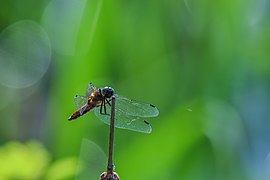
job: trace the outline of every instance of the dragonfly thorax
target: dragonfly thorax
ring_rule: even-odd
[[[112,87],[105,87],[101,89],[101,92],[102,96],[106,97],[107,98],[111,98],[114,94],[115,91],[114,90]]]

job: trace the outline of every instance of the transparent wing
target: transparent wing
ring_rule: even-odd
[[[90,82],[86,90],[86,96],[76,95],[74,98],[74,102],[76,109],[79,109],[87,103],[88,99],[95,90],[97,90],[97,88]]]
[[[86,139],[83,139],[81,147],[80,152],[78,167],[76,175],[76,180],[78,180],[99,179],[100,176],[102,172],[106,170],[107,160],[106,156],[104,152],[98,145],[91,141]]]
[[[123,109],[116,108],[115,111],[115,127],[118,128],[126,129],[135,131],[140,132],[147,133],[151,133],[152,129],[151,125],[141,117],[137,116],[133,116],[129,114],[128,114],[124,111],[121,110]],[[95,114],[100,120],[109,125],[110,125],[110,119],[111,107],[107,105],[106,104],[107,115],[101,114],[100,113],[100,108],[96,108],[95,110]],[[116,107],[117,105],[117,98],[116,100]]]
[[[76,95],[74,98],[74,103],[77,110],[79,109],[87,103],[88,99],[87,97],[79,95]]]
[[[118,96],[120,95],[115,95],[116,97],[116,109],[120,110],[119,111],[127,113],[127,114],[132,116],[149,117],[154,117],[158,116],[159,112],[157,108],[154,105],[129,99],[124,97]]]
[[[99,88],[95,87],[91,82],[88,84],[88,86],[86,90],[86,97],[90,97],[93,92]]]

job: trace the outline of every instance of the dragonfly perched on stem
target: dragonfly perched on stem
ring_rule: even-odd
[[[113,88],[109,87],[97,88],[90,82],[86,91],[86,96],[75,95],[74,102],[77,109],[68,119],[70,120],[74,120],[83,115],[93,110],[95,111],[95,114],[100,120],[109,125],[110,123],[111,103],[111,99],[113,95],[116,99],[115,106],[115,127],[118,128],[127,129],[139,132],[147,133],[151,133],[152,129],[150,123],[145,120],[145,118],[158,116],[159,112],[157,108],[154,105],[133,100],[120,96],[116,94]]]

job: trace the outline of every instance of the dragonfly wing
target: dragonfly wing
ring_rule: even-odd
[[[151,133],[152,129],[151,125],[141,117],[137,116],[132,116],[122,111],[120,110],[122,109],[115,109],[115,127],[118,128],[131,130],[144,133]],[[100,109],[98,108],[95,109],[95,114],[100,120],[109,125],[110,125],[110,116],[111,110],[110,106],[107,105],[106,107],[107,113],[106,115],[102,114],[100,114]]]
[[[76,95],[74,98],[74,102],[76,109],[79,109],[87,103],[88,99],[88,98],[84,96]]]
[[[86,97],[90,97],[94,91],[98,89],[99,88],[95,87],[91,82],[88,84],[88,86],[86,90]]]
[[[127,113],[127,114],[132,116],[147,117],[154,117],[158,116],[159,112],[157,108],[154,105],[129,99],[127,98],[116,95],[116,109],[118,109],[120,111]]]

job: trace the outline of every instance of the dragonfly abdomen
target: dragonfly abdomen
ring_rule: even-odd
[[[82,107],[73,113],[68,119],[69,120],[74,120],[90,111],[95,107],[97,107],[93,104],[95,103],[90,103],[86,104]]]

